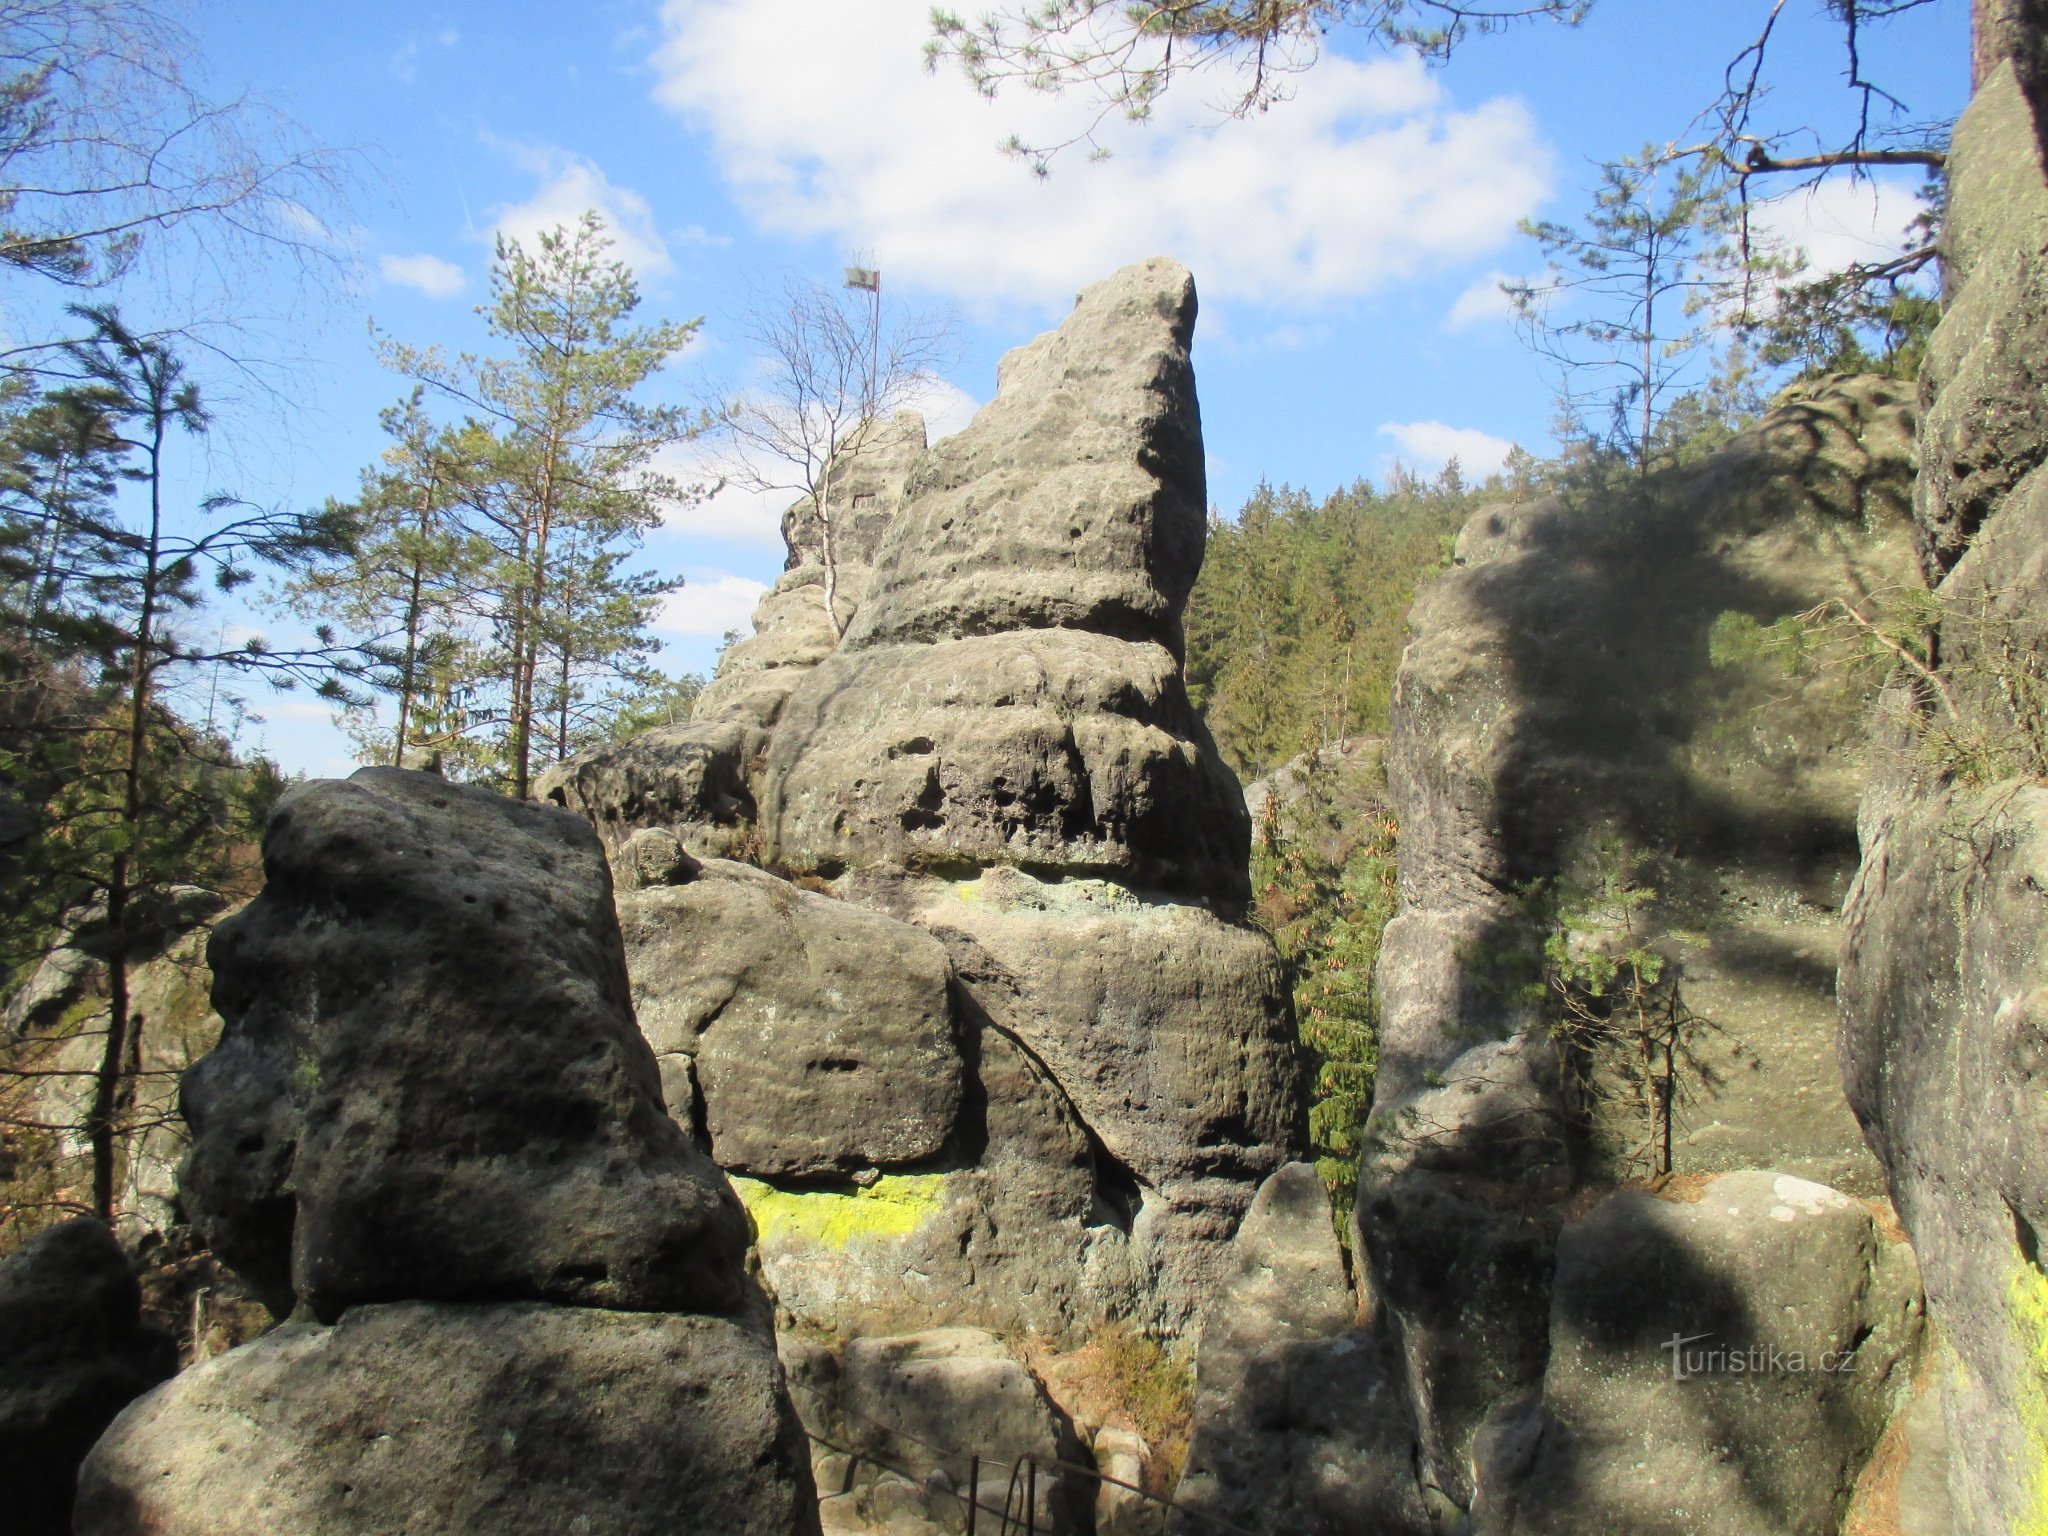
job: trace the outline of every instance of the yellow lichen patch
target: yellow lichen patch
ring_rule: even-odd
[[[2023,1259],[2018,1265],[2009,1287],[2013,1333],[2021,1351],[2021,1380],[2015,1385],[2028,1441],[2028,1507],[2013,1536],[2048,1536],[2048,1275]]]
[[[734,1175],[733,1186],[753,1217],[763,1243],[844,1250],[856,1239],[897,1240],[910,1236],[941,1204],[946,1176],[942,1174],[882,1175],[871,1187],[845,1192],[822,1190],[791,1191]]]

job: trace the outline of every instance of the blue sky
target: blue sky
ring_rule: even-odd
[[[527,236],[595,205],[610,221],[656,315],[705,318],[702,342],[661,383],[677,399],[750,370],[738,323],[751,301],[790,274],[828,279],[858,253],[882,269],[892,303],[954,306],[962,316],[960,362],[929,402],[937,430],[951,430],[992,393],[995,359],[1061,317],[1076,289],[1126,261],[1165,252],[1192,267],[1204,302],[1196,349],[1214,506],[1231,512],[1262,477],[1323,492],[1402,460],[1427,470],[1454,451],[1479,468],[1511,442],[1546,449],[1552,379],[1515,339],[1493,285],[1540,265],[1516,220],[1575,215],[1599,160],[1679,137],[1767,10],[1767,0],[1602,0],[1581,30],[1533,27],[1472,43],[1442,70],[1376,55],[1341,36],[1285,102],[1252,122],[1221,121],[1210,107],[1223,82],[1186,81],[1149,126],[1109,125],[1110,159],[1066,158],[1043,183],[995,148],[1013,130],[1042,139],[1074,123],[1086,105],[1013,95],[982,102],[955,73],[922,70],[925,0],[621,0],[321,6],[212,0],[193,14],[213,89],[258,91],[294,115],[317,141],[354,149],[363,174],[343,232],[358,274],[344,291],[308,289],[252,269],[245,296],[259,340],[280,359],[286,408],[223,410],[210,472],[261,498],[308,503],[349,491],[382,446],[375,416],[402,388],[376,365],[365,321],[411,342],[484,347],[479,318],[495,231]],[[668,665],[702,671],[781,565],[777,499],[729,493],[678,516],[648,544],[649,561],[688,580],[664,618]],[[1866,65],[1924,120],[1952,117],[1967,92],[1967,0],[1943,0],[1866,38]],[[1894,238],[1911,209],[1910,175],[1858,190],[1843,184],[1774,216],[1824,264]],[[1774,110],[1786,121],[1842,121],[1841,48],[1815,0],[1788,0]],[[311,701],[257,701],[267,722],[250,733],[292,769],[346,772],[346,747]]]

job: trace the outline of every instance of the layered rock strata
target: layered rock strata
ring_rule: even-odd
[[[755,638],[731,649],[691,724],[580,759],[551,774],[543,789],[598,827],[629,890],[620,900],[640,1021],[664,1064],[671,1112],[735,1175],[758,1223],[762,1260],[789,1322],[881,1337],[936,1321],[1075,1339],[1107,1321],[1176,1333],[1193,1329],[1253,1190],[1300,1145],[1302,1108],[1287,990],[1271,943],[1243,921],[1249,830],[1240,792],[1185,695],[1180,614],[1201,562],[1206,516],[1199,416],[1189,355],[1196,300],[1186,271],[1154,260],[1085,290],[1065,324],[1003,359],[997,396],[964,431],[927,448],[915,421],[900,420],[834,471],[840,636],[823,609],[819,509],[800,502],[786,521],[792,569],[761,606]],[[713,858],[741,851],[771,873]]]
[[[343,1532],[416,1526],[483,1533],[669,1530],[680,1516],[706,1531],[815,1530],[808,1457],[775,1362],[763,1299],[745,1269],[749,1222],[723,1176],[664,1111],[658,1065],[634,1024],[605,855],[576,817],[398,769],[364,769],[348,782],[311,782],[282,799],[265,834],[263,894],[215,932],[211,952],[222,1043],[186,1075],[183,1104],[195,1138],[180,1178],[185,1205],[217,1250],[266,1291],[289,1325],[190,1371],[130,1408],[99,1443],[82,1473],[77,1530],[87,1533]]]

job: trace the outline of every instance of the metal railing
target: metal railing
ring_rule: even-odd
[[[846,1417],[856,1419],[888,1435],[906,1440],[967,1467],[965,1491],[955,1488],[951,1495],[964,1504],[966,1536],[979,1536],[978,1516],[996,1517],[995,1536],[1039,1536],[1038,1477],[1039,1468],[1075,1474],[1120,1489],[1231,1536],[1259,1536],[1255,1532],[1187,1504],[1087,1466],[1054,1457],[1041,1458],[1027,1453],[1012,1463],[943,1445],[906,1429],[851,1410],[843,1410]],[[929,1486],[925,1476],[893,1463],[873,1450],[838,1444],[808,1429],[809,1438],[829,1451],[849,1457],[838,1493],[851,1495],[861,1462],[921,1486]],[[1002,1506],[982,1502],[981,1475],[984,1469],[1010,1473]]]

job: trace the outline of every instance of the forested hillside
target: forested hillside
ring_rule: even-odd
[[[1384,491],[1362,478],[1318,502],[1306,491],[1262,485],[1233,521],[1212,516],[1206,560],[1186,613],[1189,687],[1227,760],[1247,781],[1298,755],[1308,743],[1384,731],[1393,676],[1405,636],[1405,616],[1418,584],[1447,563],[1450,541],[1480,502],[1513,493],[1503,479],[1469,486],[1453,463],[1432,482],[1397,469]]]

